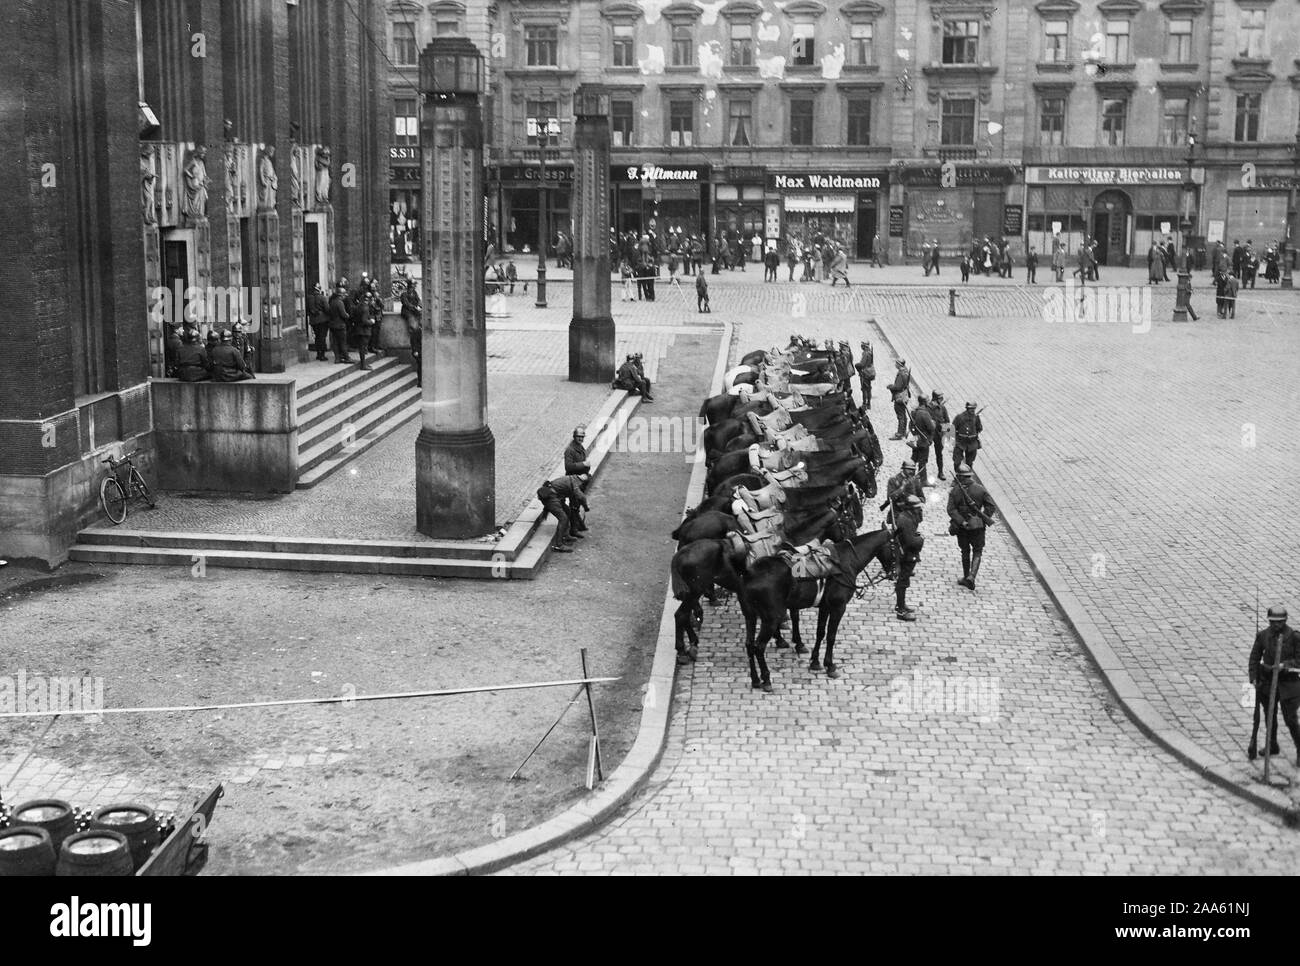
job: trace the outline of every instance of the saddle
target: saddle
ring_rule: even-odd
[[[823,580],[840,570],[833,543],[829,541],[816,541],[782,552],[782,557],[791,568],[793,576],[797,579],[810,579]]]
[[[800,435],[783,436],[777,440],[778,449],[783,451],[800,452],[818,452],[831,450],[832,446],[819,438],[808,434],[806,430]]]
[[[748,450],[750,467],[754,473],[759,473],[765,470],[775,471],[784,470],[794,463],[795,454],[776,450],[768,450],[758,443],[751,445]]]
[[[787,413],[782,409],[778,408],[768,415],[761,415],[755,412],[749,413],[747,417],[756,435],[765,437],[778,433],[791,427],[792,421]]]
[[[838,383],[798,383],[798,391],[805,396],[821,397],[834,393],[838,388]]]
[[[775,483],[784,489],[802,485],[808,483],[809,477],[804,463],[800,462],[789,468],[781,470],[759,470],[760,475],[770,484]]]
[[[752,366],[745,365],[735,367],[727,372],[724,377],[724,385],[730,390],[735,384],[736,377],[757,372]]]
[[[770,508],[763,510],[751,510],[742,499],[734,499],[732,506],[733,514],[738,524],[746,535],[760,534],[780,530],[784,521],[784,513],[776,508]]]
[[[783,507],[786,501],[786,493],[779,483],[774,482],[754,491],[742,486],[737,487],[735,493],[736,498],[744,502],[745,506],[753,511]]]
[[[747,383],[738,383],[727,388],[727,395],[732,396],[749,396],[755,392],[755,387]]]
[[[727,536],[732,549],[736,554],[745,553],[745,567],[752,566],[756,561],[773,555],[785,540],[781,532],[767,532],[756,534],[744,534],[734,531]]]

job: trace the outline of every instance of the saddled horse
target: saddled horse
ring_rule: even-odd
[[[672,594],[680,603],[675,613],[675,642],[679,663],[696,660],[698,648],[697,620],[702,619],[701,598],[707,596],[713,600],[715,585],[739,593],[743,583],[744,552],[735,549],[727,539],[704,539],[689,544],[676,551],[670,566]],[[688,649],[684,643],[687,637],[691,641]]]
[[[833,656],[836,634],[848,603],[857,590],[857,577],[874,559],[881,564],[882,574],[892,573],[896,562],[889,530],[878,530],[838,542],[834,549],[838,571],[827,577],[818,603],[818,580],[795,578],[789,564],[779,555],[758,560],[749,569],[740,594],[741,607],[746,617],[748,647],[762,654],[768,641],[779,637],[780,623],[787,612],[791,619],[791,636],[797,654],[807,652],[799,634],[798,612],[815,604],[818,608],[818,630],[809,670],[822,669],[819,657],[822,641],[826,642],[826,671],[829,677],[839,677]],[[761,625],[756,639],[755,624]]]
[[[728,442],[738,436],[749,433],[751,428],[747,421],[733,418],[727,418],[717,423],[709,425],[704,431],[701,438],[703,450],[707,457],[714,452],[722,451]]]
[[[726,536],[728,532],[738,529],[737,519],[729,513],[711,510],[703,512],[689,512],[682,522],[671,534],[671,538],[678,541],[678,549],[698,540],[707,539],[719,539]]]

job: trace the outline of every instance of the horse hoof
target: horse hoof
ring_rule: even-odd
[[[1257,747],[1252,746],[1247,749],[1247,755],[1248,759],[1253,761],[1257,758],[1258,754]]]
[[[710,599],[707,601],[710,607],[716,607],[720,606],[720,601],[717,599]]]
[[[826,671],[828,678],[835,679],[840,677],[840,673],[836,667],[832,665],[828,665]]]
[[[795,654],[804,654],[809,652],[806,646],[801,643],[796,643],[795,648]]]
[[[763,691],[766,693],[773,693],[774,689],[770,682],[764,682],[761,686]]]
[[[751,680],[751,689],[759,689],[764,687],[760,681],[756,680]]]
[[[822,663],[818,660],[812,660],[809,662],[808,669],[811,671],[818,671],[822,669]]]
[[[696,662],[698,655],[698,646],[693,645],[688,649],[687,654],[689,661],[693,663]]]
[[[774,643],[774,647],[779,650],[782,649],[789,649],[789,643],[779,639]]]
[[[676,657],[676,664],[679,666],[683,666],[690,663],[691,660],[688,654],[684,652],[679,652]]]

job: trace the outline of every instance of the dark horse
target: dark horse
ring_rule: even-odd
[[[679,542],[678,549],[696,541],[704,539],[720,539],[729,532],[739,529],[736,519],[729,513],[713,510],[698,511],[694,510],[688,512],[681,524],[671,533],[671,538]]]
[[[675,613],[675,640],[679,664],[695,660],[699,642],[696,624],[703,612],[698,601],[704,596],[713,597],[715,584],[739,593],[743,579],[744,553],[735,553],[727,539],[706,539],[693,542],[678,550],[671,562],[671,586],[674,598],[681,602]],[[684,637],[689,637],[691,647],[685,648]]]
[[[798,653],[807,653],[799,634],[798,611],[813,606],[817,595],[818,581],[809,579],[796,580],[784,558],[773,556],[755,562],[747,575],[740,598],[747,625],[747,648],[762,654],[767,642],[777,635],[783,615],[788,612],[791,618],[791,635]],[[826,579],[824,591],[818,607],[818,630],[809,670],[821,670],[819,656],[823,638],[826,642],[826,670],[829,677],[839,677],[833,658],[836,633],[849,601],[855,593],[857,577],[873,559],[879,561],[884,572],[893,571],[895,558],[889,531],[878,530],[839,542],[834,549],[840,570]],[[755,624],[760,621],[762,629],[755,641]]]

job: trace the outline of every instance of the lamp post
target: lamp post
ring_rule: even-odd
[[[1280,256],[1282,260],[1282,272],[1280,287],[1284,289],[1294,288],[1292,263],[1293,257],[1288,250],[1294,251],[1294,246],[1292,242],[1297,214],[1297,190],[1300,186],[1300,126],[1298,126],[1295,139],[1291,148],[1293,156],[1293,173],[1289,193],[1289,201],[1286,224],[1286,236],[1283,240]]]
[[[1187,167],[1186,178],[1183,185],[1184,201],[1183,213],[1180,226],[1183,230],[1183,247],[1178,263],[1178,275],[1175,306],[1173,311],[1172,322],[1188,322],[1191,287],[1191,245],[1195,190],[1192,167],[1194,162],[1194,151],[1196,142],[1195,121],[1193,117],[1187,136]]]
[[[539,228],[536,308],[547,308],[546,285],[546,253],[549,235],[547,203],[548,199],[546,179],[546,153],[549,142],[549,118],[537,118],[537,141],[539,149]],[[539,105],[543,103],[541,89],[539,89]]]

